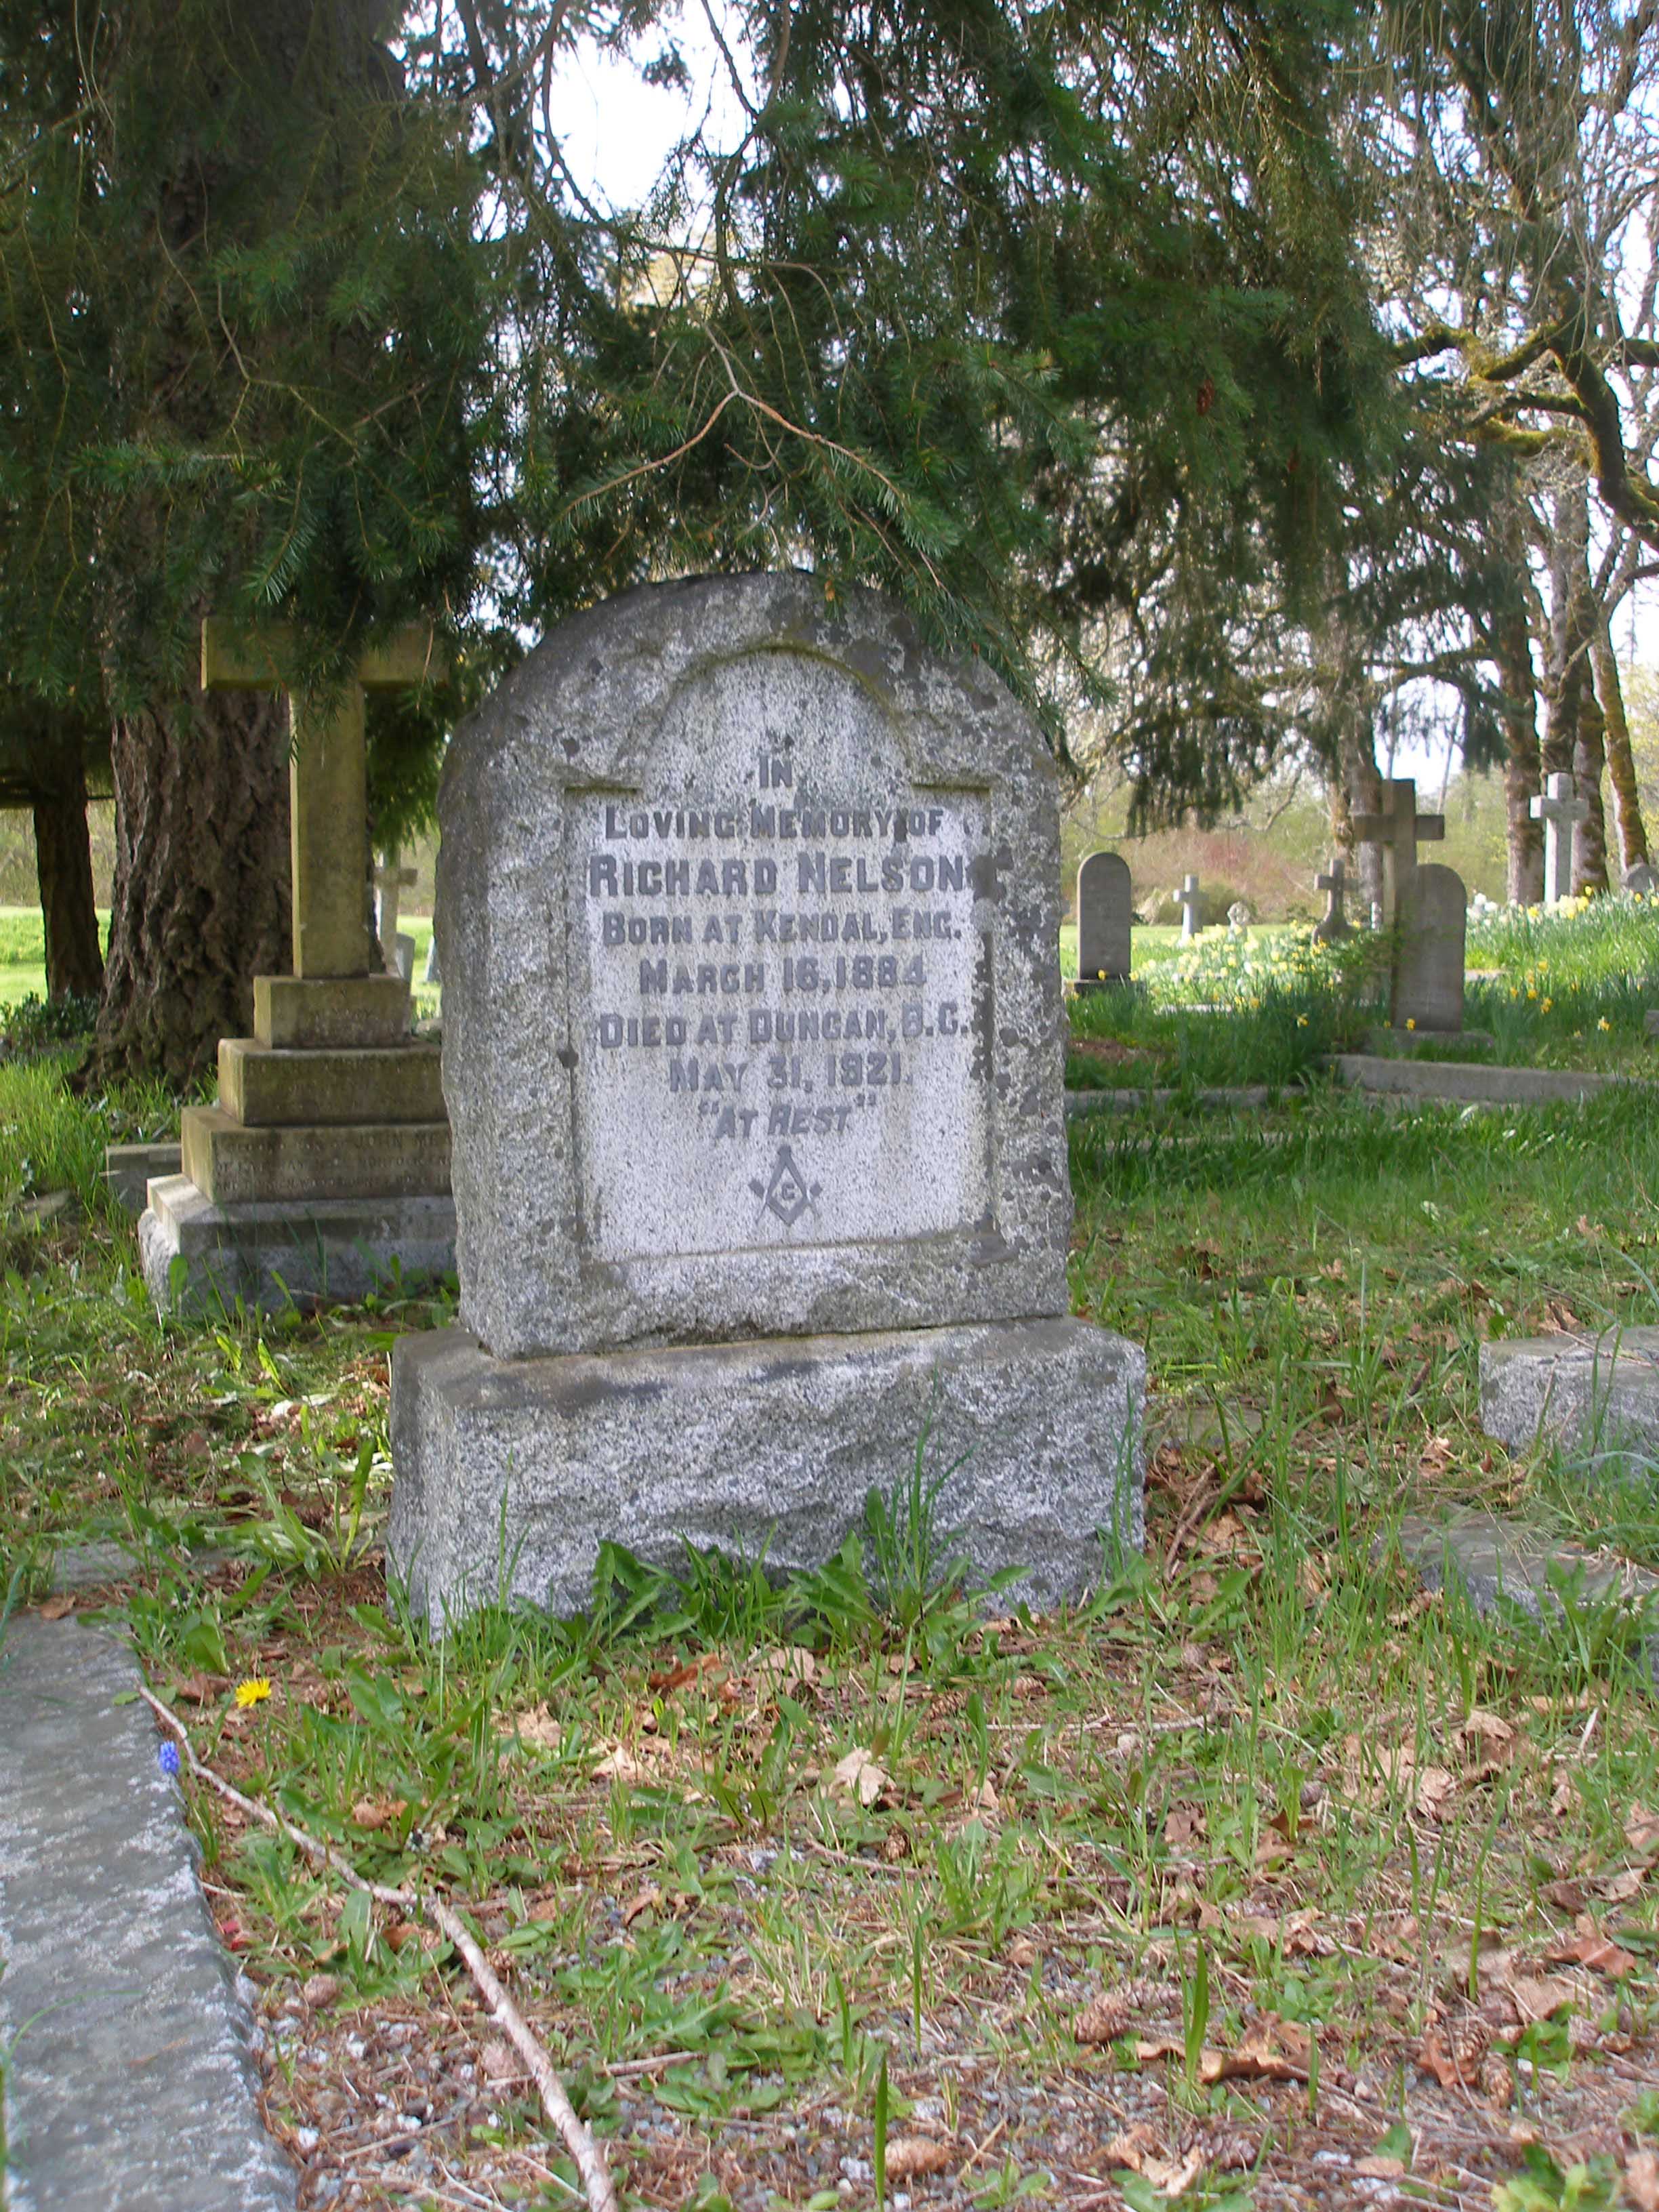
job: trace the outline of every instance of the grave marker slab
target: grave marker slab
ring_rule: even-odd
[[[1130,980],[1132,963],[1132,884],[1129,866],[1119,854],[1099,850],[1088,855],[1079,867],[1077,882],[1079,969],[1077,989],[1081,993]]]
[[[566,1610],[583,1601],[603,1538],[672,1565],[681,1537],[759,1551],[779,1570],[827,1557],[928,1425],[947,1465],[969,1453],[943,1508],[976,1565],[1018,1564],[1033,1599],[1048,1602],[1092,1572],[1091,1530],[1138,1541],[1140,1353],[1066,1315],[1070,1209],[1061,1085],[1064,1022],[1054,955],[1059,869],[1054,773],[1028,719],[988,671],[934,658],[896,611],[861,592],[828,605],[813,579],[772,575],[644,587],[569,622],[533,653],[453,740],[441,790],[437,927],[445,983],[444,1077],[452,1122],[463,1328],[400,1341],[394,1360],[392,1559],[432,1617],[493,1597],[504,1571],[520,1595]]]
[[[1589,818],[1589,808],[1587,800],[1575,797],[1575,781],[1570,774],[1554,773],[1547,777],[1545,793],[1529,800],[1529,815],[1544,824],[1545,859],[1545,905],[1553,907],[1571,896],[1572,834],[1574,825]]]
[[[1647,863],[1638,863],[1624,872],[1622,886],[1626,893],[1650,898],[1659,888],[1659,872]]]
[[[1400,928],[1394,984],[1393,1021],[1401,1029],[1411,1025],[1417,1031],[1454,1035],[1462,1030],[1468,896],[1461,878],[1451,869],[1431,863],[1418,867],[1412,908]]]

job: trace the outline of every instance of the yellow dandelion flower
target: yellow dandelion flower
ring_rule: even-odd
[[[257,1677],[243,1680],[236,1687],[235,1702],[238,1709],[246,1710],[267,1698],[271,1695],[271,1683],[269,1678]]]

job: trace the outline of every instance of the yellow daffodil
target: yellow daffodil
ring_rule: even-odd
[[[1416,1027],[1415,1018],[1408,1018],[1405,1025],[1408,1031],[1414,1031]]]
[[[1604,1016],[1598,1019],[1597,1027],[1600,1031],[1605,1033],[1610,1031],[1612,1025],[1608,1018]]]

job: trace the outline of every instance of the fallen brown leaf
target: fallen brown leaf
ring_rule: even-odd
[[[1143,2158],[1140,2171],[1155,2189],[1172,2198],[1183,2195],[1204,2170],[1207,2161],[1203,2148],[1195,2145],[1177,2160],[1172,2161],[1154,2156]]]
[[[647,1911],[660,1908],[663,1903],[663,1892],[654,1885],[640,1891],[622,1910],[622,1924],[625,1929]]]
[[[1407,2170],[1403,2160],[1395,2157],[1371,2154],[1355,2161],[1352,2170],[1356,2176],[1383,2179],[1397,2179],[1404,2177]]]
[[[408,1809],[408,1801],[404,1799],[376,1798],[364,1796],[353,1804],[351,1814],[354,1824],[360,1827],[373,1831],[388,1826]]]
[[[59,1593],[45,1598],[39,1608],[41,1618],[47,1621],[56,1621],[73,1613],[76,1603],[75,1595],[68,1593]]]
[[[641,1779],[646,1771],[639,1761],[623,1747],[618,1745],[592,1769],[592,1778],[596,1780],[611,1779],[631,1783]]]
[[[1236,2051],[1224,2054],[1206,2052],[1200,2064],[1200,2076],[1206,2083],[1229,2080],[1260,2080],[1305,2082],[1310,2077],[1311,2046],[1308,2031],[1298,2024],[1264,2012],[1249,2027]]]
[[[1635,2212],[1659,2212],[1659,2155],[1648,2149],[1634,2154],[1626,2164],[1624,2177],[1625,2191]]]
[[[543,1701],[522,1711],[499,1718],[496,1723],[498,1732],[504,1735],[516,1735],[522,1745],[531,1750],[550,1753],[559,1752],[563,1735],[560,1725],[550,1715],[546,1703]]]
[[[1580,1930],[1571,1942],[1551,1950],[1547,1955],[1548,1963],[1554,1965],[1582,1964],[1612,1979],[1621,1979],[1635,1971],[1638,1962],[1632,1954],[1590,1927]]]
[[[1577,1995],[1571,1984],[1559,1977],[1515,1976],[1507,1987],[1522,2027],[1550,2017],[1558,2010],[1573,2004]]]
[[[854,1796],[866,1808],[872,1806],[890,1784],[890,1778],[866,1747],[856,1746],[837,1763],[831,1778],[836,1787],[845,1794]]]

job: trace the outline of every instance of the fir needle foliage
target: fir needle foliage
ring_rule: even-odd
[[[411,612],[447,617],[486,670],[520,633],[640,579],[692,570],[802,564],[903,597],[935,637],[984,653],[1059,725],[1057,670],[1097,690],[1088,624],[1163,588],[1180,600],[1189,646],[1231,582],[1314,576],[1337,477],[1376,436],[1384,368],[1352,255],[1327,88],[1347,6],[1126,0],[1104,12],[991,0],[818,0],[714,17],[742,130],[690,129],[642,210],[596,206],[572,179],[550,122],[553,74],[584,35],[625,52],[659,82],[687,75],[669,17],[650,6],[236,7],[204,0],[76,0],[71,10],[10,9],[0,38],[0,401],[8,416],[0,591],[20,680],[56,701],[99,690],[116,707],[180,680],[202,604],[287,612],[326,675],[362,628]],[[1231,632],[1208,647],[1204,685],[1224,696]],[[1202,764],[1172,753],[1161,767],[1191,783]]]

